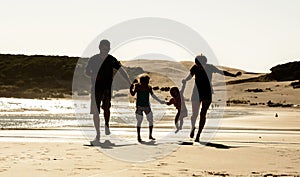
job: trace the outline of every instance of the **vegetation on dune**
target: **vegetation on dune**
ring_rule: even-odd
[[[24,55],[20,55],[0,54],[0,97],[13,97],[36,98],[61,97],[72,94],[72,87],[73,75],[77,79],[76,83],[82,85],[73,88],[80,88],[84,90],[89,90],[90,86],[90,81],[84,73],[85,68],[88,60],[87,58],[72,57],[64,56],[52,56],[34,55],[30,56]],[[133,68],[125,67],[131,79],[144,72],[142,68]],[[122,89],[122,82],[126,82],[122,78],[118,78],[118,82],[120,82],[119,87],[114,89]],[[74,72],[76,67],[76,72]]]
[[[287,81],[300,80],[300,61],[293,61],[295,62],[291,62],[284,64],[278,65],[274,67],[270,68],[271,72],[270,76],[274,79],[278,81]]]
[[[240,79],[227,82],[227,84],[238,84],[248,82],[259,82],[278,81],[289,81],[300,80],[300,61],[293,61],[295,62],[291,62],[284,64],[278,65],[271,68],[271,73],[263,75],[258,77],[254,77],[245,79]]]
[[[84,73],[88,58],[84,58],[63,56],[52,56],[34,55],[30,56],[26,55],[20,55],[0,54],[0,97],[13,97],[36,98],[61,97],[72,94],[72,88],[73,86],[73,91],[86,92],[90,90],[90,81]],[[258,77],[249,78],[230,81],[226,84],[237,84],[247,82],[274,81],[274,80],[281,81],[287,81],[300,80],[300,61],[296,61],[276,66],[271,68],[271,73]],[[124,66],[124,68],[128,73],[131,80],[133,80],[140,74],[146,72],[140,67],[133,67],[133,68]],[[117,90],[126,89],[126,85],[125,80],[118,76],[113,82],[117,83],[113,88]],[[293,84],[293,88],[299,88],[298,82]],[[73,82],[73,77],[76,78],[76,82]],[[79,90],[74,90],[75,88]]]

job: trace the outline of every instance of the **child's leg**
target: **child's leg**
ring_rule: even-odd
[[[178,121],[180,117],[180,112],[179,109],[175,117],[175,125],[177,129],[179,129],[178,122]]]
[[[149,139],[154,140],[156,139],[152,137],[153,127],[153,114],[151,110],[149,111],[151,112],[146,111],[149,113],[145,116],[147,116],[147,119],[149,123]]]
[[[180,116],[179,120],[180,118],[180,122],[179,129],[182,130],[183,124],[183,118],[185,117],[181,116]]]
[[[140,134],[141,126],[143,118],[143,115],[136,114],[137,124],[137,138],[139,142],[142,141]]]
[[[181,110],[180,113],[179,120],[180,122],[179,129],[182,130],[183,124],[183,118],[188,116],[187,110],[185,109],[183,110]]]
[[[141,126],[143,119],[143,113],[142,112],[138,107],[136,111],[137,126],[137,138],[140,143],[142,140],[140,134]]]
[[[138,142],[141,142],[142,140],[140,134],[141,127],[137,127],[137,138]]]

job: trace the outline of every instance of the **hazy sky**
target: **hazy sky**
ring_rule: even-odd
[[[216,55],[220,65],[228,66],[256,72],[269,72],[270,67],[290,61],[300,60],[300,0],[210,0],[206,1],[196,0],[153,0],[149,1],[135,0],[87,0],[83,1],[69,0],[22,0],[0,0],[0,21],[1,25],[0,42],[0,53],[21,54],[31,54],[81,56],[87,46],[98,34],[112,26],[127,20],[144,17],[158,17],[171,19],[187,25],[200,34],[208,43]]]

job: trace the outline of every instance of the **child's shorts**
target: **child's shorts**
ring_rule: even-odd
[[[136,117],[138,122],[141,122],[143,119],[143,112],[145,112],[147,119],[151,125],[152,123],[153,125],[153,116],[150,106],[145,107],[137,106],[136,111]]]

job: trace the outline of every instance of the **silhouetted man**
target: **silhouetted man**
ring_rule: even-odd
[[[86,69],[86,73],[91,79],[91,114],[93,114],[93,118],[94,124],[96,131],[96,139],[92,142],[99,142],[100,138],[100,120],[99,116],[100,112],[100,105],[104,112],[105,126],[105,134],[108,135],[110,134],[109,125],[110,116],[111,98],[111,90],[114,74],[114,69],[119,70],[120,74],[125,78],[129,85],[131,83],[126,72],[121,68],[121,64],[116,58],[109,54],[110,48],[110,42],[107,40],[101,40],[99,45],[100,53],[95,55],[89,59]]]

